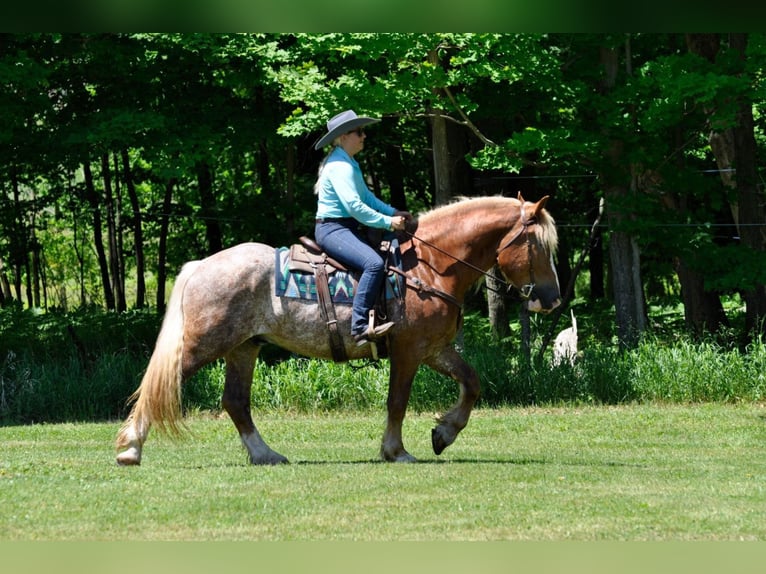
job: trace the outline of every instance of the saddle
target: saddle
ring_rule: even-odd
[[[329,276],[338,271],[352,272],[346,266],[326,254],[318,244],[309,237],[301,236],[298,243],[291,246],[289,252],[291,270],[300,272],[313,273],[315,278],[317,298],[322,319],[326,323],[329,334],[329,340],[332,357],[335,362],[344,362],[348,360],[342,335],[338,329],[337,318],[334,304],[329,285]],[[391,241],[382,241],[379,246],[385,257],[391,248]],[[378,359],[376,343],[371,342],[373,358]],[[371,322],[374,322],[375,312],[374,309],[371,313]]]

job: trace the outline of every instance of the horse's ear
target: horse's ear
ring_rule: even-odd
[[[526,202],[522,196],[521,192],[519,190],[517,197],[517,198],[522,204]]]
[[[535,207],[534,212],[537,216],[544,207],[548,200],[550,196],[548,195],[547,195],[543,197],[535,204]]]

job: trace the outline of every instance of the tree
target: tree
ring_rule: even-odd
[[[561,224],[558,267],[564,283],[574,257],[590,240],[587,233],[601,199],[606,198],[606,227],[589,256],[590,298],[608,294],[615,305],[615,327],[622,345],[633,345],[646,327],[644,297],[682,297],[689,327],[701,333],[727,323],[720,294],[742,292],[747,305],[748,330],[762,324],[765,277],[762,199],[757,167],[763,148],[763,34],[105,34],[8,34],[0,36],[3,119],[0,131],[0,252],[3,305],[13,298],[30,305],[46,305],[51,290],[55,304],[78,290],[81,304],[99,303],[116,309],[143,305],[156,276],[156,307],[164,305],[165,282],[184,262],[247,239],[282,245],[313,228],[313,184],[321,155],[312,146],[328,117],[345,108],[382,117],[362,157],[372,188],[398,207],[420,212],[455,195],[522,193],[528,200],[551,194],[549,207]],[[487,296],[496,328],[508,327],[503,297]]]
[[[708,60],[712,65],[711,74],[719,74],[718,90],[706,109],[709,117],[709,142],[725,186],[733,191],[729,204],[741,243],[741,249],[747,253],[749,274],[740,283],[747,306],[746,315],[746,331],[766,334],[766,276],[762,271],[766,262],[766,198],[757,171],[757,150],[753,109],[754,88],[761,69],[763,50],[756,54],[761,58],[748,58],[748,34],[728,34],[725,48],[719,34],[688,34],[687,41],[690,51]]]

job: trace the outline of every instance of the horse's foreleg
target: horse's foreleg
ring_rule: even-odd
[[[467,424],[473,407],[479,396],[480,390],[480,381],[474,369],[467,364],[453,347],[448,347],[433,359],[426,363],[439,372],[453,378],[460,386],[460,392],[458,401],[452,409],[438,419],[438,424],[432,431],[432,444],[434,452],[438,455],[447,447],[453,443],[459,433]]]
[[[402,426],[410,396],[413,379],[418,365],[401,365],[403,361],[394,359],[392,353],[387,404],[387,422],[381,445],[380,454],[381,459],[392,462],[414,462],[417,460],[404,449],[402,437]]]
[[[248,341],[225,355],[226,367],[226,376],[222,403],[233,422],[239,433],[243,444],[247,451],[252,464],[272,464],[288,463],[287,458],[272,450],[263,439],[255,426],[251,416],[250,405],[251,390],[254,366],[260,347],[252,342]]]

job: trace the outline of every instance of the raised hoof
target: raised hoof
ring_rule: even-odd
[[[432,431],[432,446],[433,450],[436,455],[440,455],[444,450],[450,443],[446,442],[443,437],[438,431],[435,427]]]

